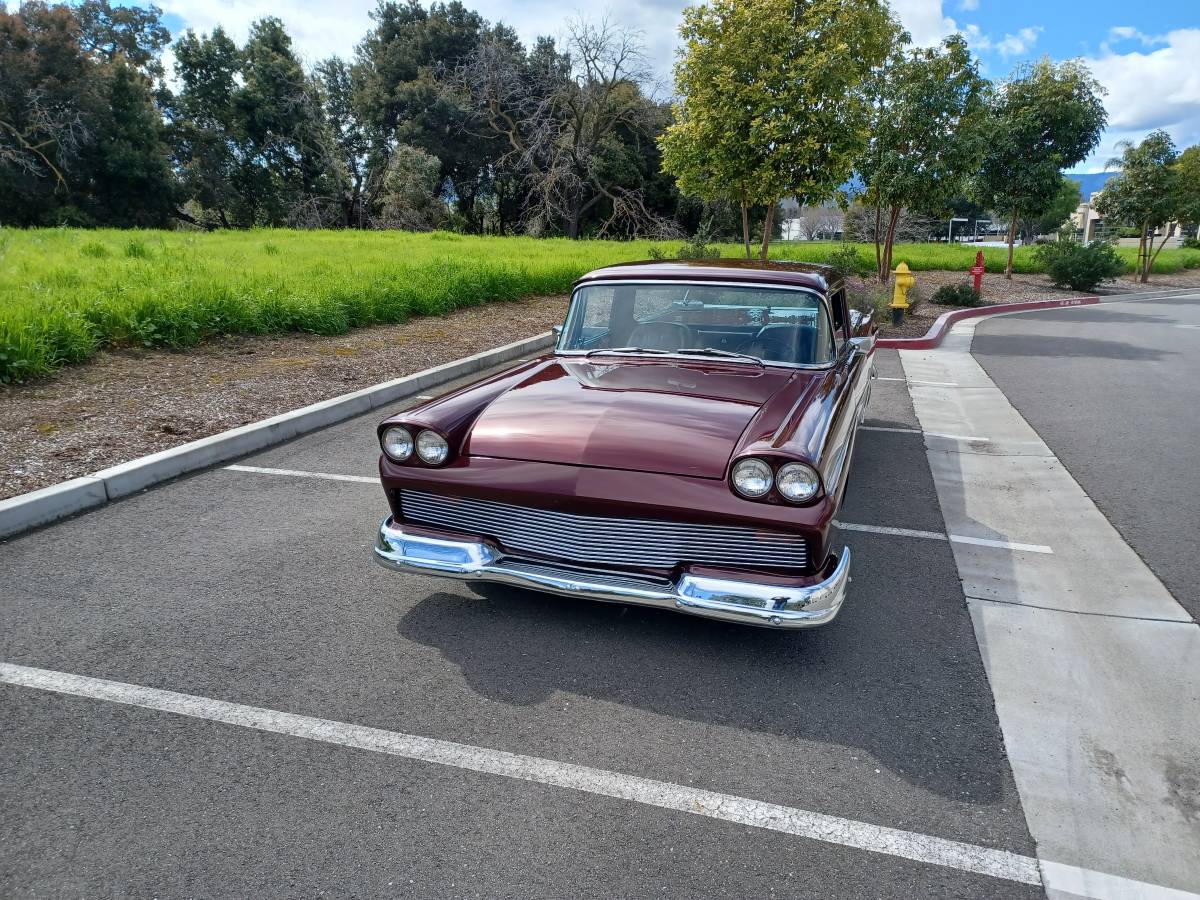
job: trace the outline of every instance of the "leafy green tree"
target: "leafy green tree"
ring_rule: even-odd
[[[882,63],[897,30],[885,3],[873,0],[716,0],[685,10],[681,34],[686,48],[676,71],[677,92],[683,98],[676,110],[676,122],[663,136],[664,166],[680,180],[681,189],[710,200],[722,198],[737,201],[745,212],[753,202],[769,204],[759,256],[766,259],[778,200],[793,195],[800,205],[818,204],[832,198],[849,176],[866,143],[871,111],[865,83],[872,69]],[[748,226],[742,235],[749,254]]]
[[[152,77],[162,78],[164,73],[160,58],[161,51],[170,43],[171,33],[161,22],[162,10],[154,5],[144,8],[132,5],[114,5],[107,0],[83,0],[73,9],[80,28],[80,43],[83,50],[109,63],[122,56],[126,62]]]
[[[515,42],[515,34],[505,28],[492,29],[482,17],[456,0],[448,3],[435,2],[427,9],[415,0],[381,0],[372,15],[375,24],[359,47],[352,73],[354,110],[368,136],[370,147],[366,160],[368,201],[379,196],[391,154],[401,144],[419,147],[441,160],[440,178],[449,181],[460,212],[473,231],[482,228],[474,203],[488,187],[492,166],[504,150],[495,134],[479,126],[469,99],[454,87],[452,78],[485,38]]]
[[[1048,211],[1061,188],[1061,172],[1083,160],[1097,145],[1108,118],[1101,99],[1104,91],[1084,64],[1074,60],[1056,64],[1047,59],[1019,68],[1005,85],[996,91],[989,107],[989,125],[986,150],[976,182],[977,199],[984,205],[1003,213],[1009,219],[1007,277],[1011,279],[1014,243],[1021,217],[1038,218]]]
[[[1180,194],[1178,216],[1180,222],[1195,228],[1200,222],[1200,145],[1193,145],[1182,152],[1176,164]]]
[[[1079,184],[1070,178],[1062,177],[1060,185],[1043,213],[1035,219],[1022,219],[1020,230],[1024,240],[1031,241],[1040,235],[1056,234],[1068,221],[1073,213],[1077,211],[1081,199]]]
[[[385,226],[409,230],[426,231],[438,227],[446,218],[446,205],[439,195],[441,180],[441,162],[433,155],[410,145],[400,145],[392,152],[384,183],[380,217]]]
[[[934,210],[948,206],[963,189],[969,176],[977,170],[985,147],[986,86],[963,38],[953,35],[936,48],[900,48],[892,53],[884,66],[871,78],[874,107],[870,141],[856,169],[866,188],[864,200],[875,212],[876,275],[882,283],[889,280],[897,225],[905,207]]]
[[[334,56],[320,63],[314,73],[332,138],[343,187],[339,200],[342,226],[364,228],[368,222],[365,195],[370,139],[366,128],[354,109],[354,80],[351,66],[338,57]]]
[[[161,118],[155,106],[147,70],[166,37],[155,9],[120,16],[98,1],[78,7],[28,2],[14,13],[0,12],[0,184],[0,220],[12,225],[73,225],[160,226],[166,224],[174,196],[175,178],[168,165]]]
[[[1168,224],[1174,219],[1184,217],[1186,204],[1176,148],[1169,134],[1160,130],[1150,133],[1140,144],[1124,143],[1122,157],[1108,161],[1110,166],[1118,167],[1122,170],[1107,182],[1096,203],[1096,209],[1100,214],[1117,222],[1135,224],[1139,233],[1139,248],[1136,268],[1141,283],[1147,282],[1154,263],[1169,237]],[[1155,231],[1163,230],[1162,240],[1155,249]]]
[[[180,87],[169,108],[174,161],[182,176],[184,194],[195,206],[197,215],[181,212],[181,216],[203,227],[232,227],[240,201],[235,180],[239,163],[239,144],[234,98],[241,69],[241,52],[219,25],[208,35],[184,34],[175,44],[176,72]]]

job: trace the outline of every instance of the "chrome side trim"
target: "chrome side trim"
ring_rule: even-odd
[[[620,573],[585,572],[508,558],[482,542],[435,539],[408,533],[389,516],[380,526],[374,551],[375,560],[389,570],[466,580],[497,582],[559,595],[677,610],[706,618],[786,629],[806,628],[826,624],[836,616],[844,600],[849,579],[849,548],[844,548],[833,571],[824,581],[804,587],[790,588],[758,583],[683,574],[678,581],[640,579]]]

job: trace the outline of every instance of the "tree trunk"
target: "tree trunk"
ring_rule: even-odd
[[[1149,279],[1149,267],[1148,265],[1149,253],[1147,246],[1148,235],[1152,244],[1153,239],[1150,235],[1150,227],[1148,222],[1143,225],[1140,236],[1137,263],[1137,270],[1140,283],[1147,283]]]
[[[886,282],[886,268],[883,261],[881,233],[882,221],[882,207],[876,202],[875,209],[875,225],[873,234],[875,246],[877,270],[877,277],[882,282]]]
[[[746,259],[751,259],[752,257],[750,242],[750,237],[748,211],[748,202],[742,199],[741,206],[741,212],[743,239]]]
[[[759,254],[760,260],[767,261],[770,241],[772,236],[774,215],[777,203],[773,201],[768,206],[764,224],[763,236]]]
[[[886,283],[889,279],[891,274],[895,236],[898,225],[898,221],[902,212],[902,208],[897,206],[890,209],[887,227],[884,237],[882,264],[880,275],[881,282]]]
[[[1165,232],[1162,241],[1156,250],[1153,248],[1153,236],[1150,237],[1150,251],[1147,261],[1145,273],[1141,283],[1148,283],[1151,274],[1153,266],[1159,254],[1165,246],[1171,235],[1171,228],[1169,224],[1164,227]]]
[[[1014,253],[1014,247],[1019,219],[1019,210],[1014,208],[1008,234],[1008,247],[1007,262],[1005,272],[1006,279],[1011,281],[1012,277]]]

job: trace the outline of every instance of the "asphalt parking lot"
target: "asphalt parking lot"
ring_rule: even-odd
[[[242,705],[372,728],[587,767],[839,818],[856,837],[818,840],[639,802],[215,721],[2,683],[0,892],[7,896],[407,895],[412,896],[1036,896],[1041,890],[1018,879],[980,875],[953,853],[940,863],[894,848],[896,831],[910,844],[939,838],[1028,858],[1033,852],[951,551],[946,540],[846,529],[854,560],[852,596],[832,627],[790,634],[732,626],[673,614],[390,574],[370,562],[370,544],[386,505],[372,477],[377,453],[372,414],[239,461],[257,469],[358,477],[353,481],[222,468],[205,471],[0,545],[0,661]],[[860,435],[843,523],[944,532],[925,452],[896,354],[883,351],[868,426]]]

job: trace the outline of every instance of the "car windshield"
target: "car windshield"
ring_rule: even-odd
[[[559,352],[614,353],[657,355],[672,354],[727,357],[734,360],[802,365],[826,365],[834,356],[833,329],[821,296],[803,289],[659,282],[643,284],[614,283],[583,286],[575,292],[558,345]]]

